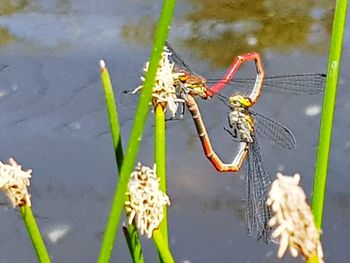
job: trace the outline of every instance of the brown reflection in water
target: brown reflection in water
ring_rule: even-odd
[[[74,12],[72,9],[72,5],[70,0],[60,0],[58,4],[57,2],[57,8],[56,12],[60,14],[64,14],[68,15],[69,13]]]
[[[30,1],[28,0],[19,0],[15,1],[11,0],[1,0],[0,5],[0,15],[8,15],[13,13],[14,12],[19,11],[23,9],[28,5]]]
[[[11,0],[1,0],[0,3],[0,16],[4,16],[9,15],[15,12],[17,12],[22,10],[28,5],[30,1],[28,0],[19,0],[15,1]],[[10,32],[7,28],[0,27],[0,46],[4,46],[16,40],[16,39]]]
[[[334,0],[298,0],[294,1],[280,0],[265,0],[249,1],[237,0],[233,1],[221,0],[214,1],[210,0],[191,0],[190,11],[183,18],[181,22],[190,28],[191,35],[183,41],[185,46],[195,54],[198,58],[208,60],[213,67],[227,67],[237,55],[253,51],[263,53],[268,50],[272,50],[284,53],[290,52],[297,48],[313,54],[327,54],[333,12]],[[156,25],[155,17],[143,17],[138,21],[123,26],[122,35],[127,42],[135,42],[144,45],[151,45]]]
[[[154,17],[146,16],[144,17],[143,17],[138,21],[131,23],[123,25],[122,30],[122,36],[126,42],[134,42],[139,43],[143,45],[151,45],[155,31],[156,27],[156,21]]]
[[[196,10],[190,13],[186,16],[186,20],[192,24],[193,30],[193,34],[191,39],[185,40],[185,45],[198,54],[200,58],[206,58],[215,66],[226,66],[230,64],[234,56],[252,51],[256,51],[262,53],[266,50],[270,49],[281,52],[290,52],[296,47],[301,48],[308,52],[319,54],[327,53],[330,24],[332,20],[331,13],[332,1],[325,0],[311,1],[302,0],[292,1],[285,1],[279,0],[265,1],[261,0],[253,1],[248,1],[238,0],[232,1],[220,0],[216,1],[204,0],[190,0],[196,6]]]
[[[5,28],[1,28],[0,26],[0,46],[4,46],[16,40],[16,38]]]

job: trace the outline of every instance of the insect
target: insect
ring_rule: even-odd
[[[185,103],[180,101],[188,94],[206,100],[210,99],[222,91],[227,86],[230,91],[237,90],[246,90],[254,85],[254,87],[262,84],[262,80],[264,80],[264,90],[272,92],[279,92],[291,94],[317,94],[323,92],[324,88],[325,80],[326,75],[321,73],[314,73],[276,76],[264,77],[264,72],[259,54],[255,52],[249,53],[236,57],[225,75],[222,79],[208,79],[194,72],[174,50],[169,43],[166,43],[166,50],[172,54],[169,56],[170,62],[174,64],[173,71],[178,76],[174,83],[176,94],[179,99],[176,103],[180,106],[177,115],[167,119],[172,120],[183,119],[185,111]],[[241,65],[250,61],[254,61],[256,66],[257,78],[237,78],[235,75]],[[122,104],[129,108],[131,102],[124,98],[130,96],[122,96]],[[135,90],[124,90],[122,94],[135,94]],[[256,99],[261,94],[255,94]]]
[[[193,71],[185,62],[181,57],[179,57],[169,43],[166,43],[166,47],[171,54],[170,59],[175,64],[174,69],[175,72],[182,73],[179,77],[177,88],[178,97],[182,98],[188,94],[203,99],[210,99],[222,91],[226,87],[230,88],[230,92],[238,90],[246,90],[254,86],[254,92],[249,95],[254,102],[260,95],[260,87],[264,82],[264,90],[271,92],[279,92],[298,95],[303,94],[313,95],[323,92],[324,88],[326,75],[322,73],[314,73],[287,75],[265,77],[261,59],[258,53],[254,52],[241,55],[235,58],[233,62],[222,79],[207,79]],[[257,74],[256,78],[237,78],[235,75],[241,65],[250,61],[254,61]],[[185,108],[182,103],[180,115],[174,119],[183,119]]]
[[[246,219],[248,226],[248,232],[250,236],[255,232],[258,239],[262,238],[267,241],[270,235],[270,230],[267,223],[271,216],[269,208],[265,204],[266,199],[271,180],[263,165],[263,160],[259,144],[256,138],[256,132],[264,133],[268,137],[281,146],[288,149],[294,148],[295,144],[295,139],[291,131],[281,124],[249,109],[252,105],[250,98],[239,95],[232,96],[228,99],[221,95],[218,95],[223,102],[231,108],[228,114],[229,128],[224,128],[239,144],[239,150],[232,162],[227,164],[223,162],[213,148],[198,106],[193,96],[188,95],[186,101],[186,105],[193,119],[206,156],[217,170],[221,172],[236,172],[240,170],[243,164],[245,159],[247,159],[246,168],[247,168],[246,183]]]
[[[224,128],[239,144],[239,148],[237,153],[231,163],[224,163],[213,148],[198,106],[194,97],[196,94],[189,87],[187,92],[183,98],[187,108],[191,114],[205,154],[215,168],[220,172],[236,172],[240,170],[245,160],[247,159],[246,190],[246,220],[248,227],[248,234],[251,235],[255,234],[258,240],[262,238],[267,242],[270,238],[270,228],[267,223],[271,217],[271,212],[269,208],[266,204],[267,195],[271,180],[263,165],[263,159],[260,148],[256,138],[256,131],[257,127],[261,128],[261,132],[267,131],[268,136],[278,144],[286,148],[293,148],[295,145],[295,139],[292,133],[289,129],[275,121],[261,115],[250,110],[260,96],[264,77],[264,71],[261,60],[258,54],[254,53],[257,75],[253,88],[249,95],[232,95],[229,99],[218,93],[224,86],[221,81],[215,84],[210,88],[204,87],[204,94],[208,94],[208,96],[199,96],[204,99],[216,95],[229,107],[228,120],[229,128]],[[231,73],[236,70],[231,69],[224,77],[227,81],[232,77]],[[199,90],[198,83],[195,90]]]
[[[171,53],[170,60],[174,63],[173,72],[177,73],[177,78],[174,83],[177,97],[181,106],[180,116],[171,119],[182,119],[185,112],[185,106],[191,114],[205,154],[214,167],[221,172],[236,172],[240,170],[245,160],[247,159],[246,166],[247,170],[246,183],[246,216],[248,227],[248,232],[251,236],[255,232],[258,239],[262,238],[267,241],[271,233],[267,223],[270,217],[270,212],[265,203],[271,180],[264,168],[261,150],[256,138],[256,133],[261,133],[283,147],[289,149],[295,147],[295,139],[290,130],[277,122],[251,110],[250,109],[260,96],[262,88],[275,92],[285,92],[295,94],[316,94],[322,92],[324,88],[325,75],[320,73],[303,74],[266,77],[259,54],[254,52],[239,56],[235,59],[223,79],[207,79],[193,72],[183,60],[178,56],[167,42],[167,50]],[[196,100],[198,97],[205,100],[217,97],[229,107],[228,120],[229,127],[225,129],[239,145],[238,151],[231,163],[224,163],[213,148]],[[249,61],[255,61],[256,78],[238,78],[234,77],[240,66]],[[227,98],[221,94],[225,87],[237,90],[241,88],[251,90],[248,95],[237,94]]]

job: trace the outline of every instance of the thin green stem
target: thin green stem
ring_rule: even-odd
[[[102,86],[104,90],[106,102],[106,106],[108,114],[111,133],[113,144],[114,149],[117,162],[118,172],[120,172],[123,160],[123,152],[121,136],[119,121],[116,104],[115,103],[115,98],[112,85],[110,78],[109,73],[104,61],[102,59],[100,62]]]
[[[169,263],[173,263],[175,262],[173,258],[170,250],[167,244],[164,239],[160,230],[155,230],[153,233],[153,239],[159,254],[162,263],[163,262]]]
[[[100,61],[101,70],[101,74],[102,86],[104,90],[106,101],[106,105],[109,119],[110,127],[117,164],[119,174],[121,172],[122,163],[124,158],[123,153],[121,136],[120,127],[116,104],[115,103],[115,98],[112,85],[110,78],[109,73],[104,61]],[[141,244],[140,241],[136,226],[134,225],[129,225],[129,227],[125,227],[123,230],[133,262],[138,263],[142,263],[144,262]]]
[[[308,262],[306,263],[319,263],[320,262],[318,257],[316,254],[314,255],[304,261]]]
[[[124,236],[126,240],[132,259],[134,263],[143,263],[144,261],[142,250],[142,246],[141,245],[139,235],[136,226],[134,224],[127,226],[123,226],[123,230]]]
[[[23,206],[21,207],[20,208],[21,214],[27,229],[27,231],[30,237],[38,258],[39,262],[44,263],[50,263],[51,261],[50,257],[48,253],[44,242],[32,211],[31,207],[27,206]]]
[[[165,113],[163,108],[159,103],[155,109],[155,144],[154,142],[155,149],[155,157],[157,173],[157,177],[160,178],[160,184],[159,186],[161,191],[165,193],[167,192],[166,164],[166,144]],[[168,229],[167,212],[167,208],[165,205],[164,210],[164,218],[159,228],[166,243],[168,246]]]
[[[154,81],[163,49],[168,33],[173,12],[175,5],[175,0],[164,0],[162,10],[155,36],[154,45],[150,60],[149,69],[148,69],[136,112],[132,131],[130,137],[128,146],[123,163],[118,184],[117,185],[113,200],[112,205],[101,248],[98,260],[99,263],[109,262],[117,232],[124,205],[125,197],[125,193],[129,179],[134,167],[139,147],[149,110],[149,105],[152,95],[152,89]]]
[[[333,25],[332,35],[330,47],[330,53],[328,65],[327,78],[323,106],[319,139],[316,168],[314,182],[312,205],[312,209],[314,214],[316,226],[320,229],[322,226],[322,222],[326,183],[330,148],[331,142],[332,128],[335,104],[338,78],[340,67],[340,62],[343,38],[344,27],[346,18],[347,0],[337,0]]]

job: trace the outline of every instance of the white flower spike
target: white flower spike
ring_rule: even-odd
[[[21,165],[20,165],[12,158],[9,159],[9,164],[5,164],[0,161],[0,188],[8,197],[12,203],[13,207],[20,206],[25,206],[23,205],[31,206],[30,195],[27,188],[30,184],[31,174],[32,170],[23,171]]]
[[[174,67],[174,63],[170,63],[169,57],[171,54],[165,46],[164,48],[155,79],[155,83],[153,89],[153,94],[152,103],[155,108],[157,104],[161,104],[164,109],[164,111],[168,109],[171,113],[173,118],[175,116],[178,108],[179,103],[183,103],[185,101],[177,97],[176,92],[175,84],[182,73],[177,73],[173,72]],[[133,90],[132,95],[138,92],[144,87],[142,85]],[[148,61],[143,69],[145,73],[148,71],[149,62]],[[141,76],[141,80],[144,82],[145,78]]]
[[[300,252],[306,259],[317,256],[320,262],[323,262],[323,255],[322,246],[320,240],[320,232],[315,225],[313,215],[309,206],[306,201],[306,196],[303,190],[299,185],[300,181],[300,175],[296,174],[293,176],[285,176],[278,172],[277,177],[272,184],[267,201],[267,205],[271,207],[273,215],[269,222],[270,227],[276,227],[271,237],[278,239],[280,244],[277,257],[282,258],[288,248],[293,257],[297,257]]]
[[[128,186],[127,199],[125,205],[128,218],[128,224],[132,224],[134,220],[137,227],[142,235],[146,234],[148,238],[152,238],[153,230],[158,228],[164,217],[164,211],[163,209],[165,205],[169,206],[170,202],[169,198],[166,194],[159,190],[159,180],[156,176],[156,164],[153,169],[143,166],[139,162],[131,176]]]

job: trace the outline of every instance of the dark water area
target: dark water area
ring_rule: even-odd
[[[80,1],[8,1],[0,5],[0,157],[3,162],[12,156],[27,169],[33,169],[31,189],[33,207],[53,262],[96,262],[117,178],[116,167],[99,73],[99,59],[105,59],[111,75],[117,98],[124,145],[126,146],[136,105],[122,97],[121,91],[139,86],[144,64],[148,59],[156,23],[161,6],[160,1],[98,1],[94,0]],[[294,74],[326,71],[334,1],[253,1],[192,1],[178,1],[169,39],[174,48],[196,72],[211,79],[223,76],[233,59],[239,54],[255,51],[261,54],[267,75]],[[169,226],[171,246],[176,262],[277,262],[277,245],[258,242],[247,236],[244,212],[245,170],[236,174],[218,174],[204,156],[193,122],[187,112],[184,120],[167,123],[168,189],[172,204],[169,210]],[[350,232],[349,224],[350,212],[349,170],[350,140],[348,134],[350,127],[350,80],[348,75],[350,54],[350,27],[347,26],[344,40],[342,69],[336,107],[323,228],[323,245],[327,262],[345,262],[350,254],[346,245]],[[309,198],[311,193],[323,95],[294,95],[265,91],[254,109],[282,123],[291,129],[296,137],[297,147],[289,151],[282,149],[263,138],[259,138],[264,157],[265,168],[273,178],[278,171],[291,175],[298,171],[302,176],[302,184]],[[1,262],[38,262],[19,214],[3,205],[0,209],[1,233]],[[223,130],[227,111],[217,99],[210,102],[200,102],[200,107],[215,148],[227,160],[231,160],[234,144]],[[153,166],[152,113],[151,112],[138,159],[148,166]],[[120,230],[113,252],[113,261],[130,262],[130,256]],[[143,239],[146,262],[154,262],[157,258],[152,242]],[[282,262],[303,262],[287,255]],[[247,76],[250,72],[247,66],[239,73]]]

